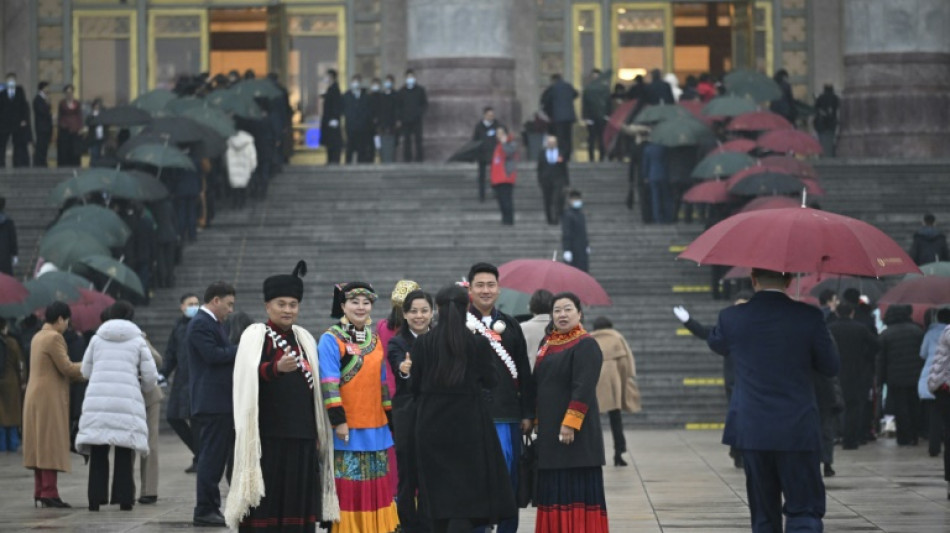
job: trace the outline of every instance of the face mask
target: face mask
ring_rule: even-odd
[[[371,90],[374,92],[378,92],[380,89],[380,85],[378,84],[374,84],[371,86]]]
[[[351,90],[356,91],[358,91],[360,88],[360,83],[358,82],[351,82],[350,86]]]
[[[583,204],[582,200],[575,200],[571,201],[571,206],[576,209],[580,209],[581,208]]]
[[[193,318],[197,313],[200,307],[196,306],[187,306],[184,312],[184,315],[189,318]]]
[[[412,88],[415,84],[415,78],[411,77],[410,77],[406,79],[406,86]]]
[[[12,79],[8,79],[6,83],[8,89],[15,89],[16,85],[16,81]]]
[[[393,85],[393,83],[392,82],[387,80],[388,81],[384,81],[383,85],[386,90],[388,90],[392,89]]]

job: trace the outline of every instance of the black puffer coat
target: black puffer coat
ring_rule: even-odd
[[[892,305],[887,310],[884,321],[888,328],[880,335],[880,349],[877,359],[877,384],[886,384],[891,387],[916,387],[923,364],[922,360],[919,355],[924,333],[921,327],[911,321],[912,308],[908,305]]]

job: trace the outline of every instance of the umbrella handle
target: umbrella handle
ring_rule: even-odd
[[[805,208],[807,205],[807,188],[803,186],[802,193],[802,202],[801,207]]]

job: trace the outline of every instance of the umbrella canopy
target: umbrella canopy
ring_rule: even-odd
[[[483,141],[481,140],[473,140],[467,142],[460,148],[450,156],[447,162],[477,162],[481,156]]]
[[[62,231],[68,231],[75,230],[89,235],[106,247],[115,248],[123,246],[131,235],[131,230],[125,222],[112,211],[96,205],[87,205],[72,208],[62,215],[55,225],[46,232],[52,234]]]
[[[130,127],[147,124],[152,120],[152,116],[148,111],[132,105],[124,105],[103,110],[97,117],[99,123],[106,126]]]
[[[885,292],[885,284],[878,279],[832,274],[825,274],[819,275],[811,274],[800,278],[802,294],[809,294],[817,298],[824,290],[831,290],[840,296],[845,290],[853,288],[859,291],[861,295],[866,295],[873,302],[878,301]]]
[[[805,178],[800,179],[808,195],[813,196],[824,196],[825,192],[823,188],[814,180]]]
[[[233,90],[238,93],[247,94],[254,98],[259,98],[271,99],[283,97],[283,93],[280,89],[273,81],[267,78],[244,79],[233,86]]]
[[[71,316],[70,321],[74,328],[79,332],[94,331],[101,325],[101,321],[100,317],[103,311],[115,303],[115,301],[111,296],[95,291],[87,289],[79,289],[80,297],[75,303],[70,304]]]
[[[108,277],[115,283],[123,287],[140,296],[144,296],[145,292],[140,280],[134,271],[124,264],[107,255],[101,254],[95,255],[88,255],[79,260],[79,264]]]
[[[750,201],[742,208],[740,212],[746,212],[769,209],[792,208],[801,206],[801,201],[796,199],[785,196],[761,196]]]
[[[81,258],[91,254],[109,255],[109,249],[94,237],[82,231],[73,229],[63,229],[45,234],[40,242],[39,254],[45,260],[53,263],[61,268],[67,268],[73,265]]]
[[[125,159],[130,162],[134,162],[141,163],[160,168],[176,168],[194,171],[196,170],[193,162],[184,152],[173,146],[168,146],[161,144],[153,144],[149,143],[140,145],[134,148],[127,153]]]
[[[504,264],[499,267],[500,278],[498,283],[504,288],[512,289],[532,295],[537,289],[546,289],[554,293],[569,291],[577,295],[584,304],[594,306],[607,306],[612,304],[608,295],[596,280],[587,273],[569,265],[555,261],[543,259],[519,259]]]
[[[631,115],[637,104],[637,100],[628,100],[619,105],[611,114],[604,130],[603,136],[604,144],[608,152],[612,151],[618,138],[618,135],[624,125],[628,122]]]
[[[209,128],[226,139],[234,135],[236,132],[233,119],[220,109],[212,107],[199,107],[191,109],[187,112],[187,116],[192,120]]]
[[[41,281],[46,284],[56,288],[72,287],[78,289],[88,289],[93,286],[92,282],[85,278],[71,272],[63,271],[51,271],[40,274],[36,279]]]
[[[79,289],[69,284],[56,282],[49,282],[45,281],[41,278],[26,281],[23,286],[28,290],[29,295],[24,303],[30,311],[47,306],[56,301],[70,302],[75,301],[79,298]]]
[[[244,118],[256,120],[264,117],[262,110],[254,100],[252,95],[247,92],[240,92],[232,88],[230,89],[220,89],[215,91],[205,98],[208,102],[224,111],[238,116]]]
[[[691,203],[716,204],[725,203],[731,200],[732,196],[728,193],[725,181],[716,180],[712,180],[695,185],[685,192],[682,198],[684,202]]]
[[[714,138],[713,132],[706,125],[690,116],[666,120],[661,122],[651,130],[649,138],[651,142],[670,147],[690,146],[697,145]]]
[[[726,128],[729,131],[751,131],[790,130],[795,127],[783,117],[775,113],[768,111],[754,111],[736,116],[729,123]]]
[[[875,277],[901,274],[920,271],[903,249],[888,236],[873,226],[855,219],[809,208],[795,208],[763,210],[737,214],[715,225],[693,241],[679,257],[703,264],[714,264],[760,268],[782,272],[817,272],[846,274]]]
[[[117,150],[116,155],[119,159],[125,159],[125,158],[129,152],[138,146],[145,144],[165,144],[167,138],[157,133],[148,133],[148,132],[143,131],[127,139]]]
[[[701,160],[694,169],[691,176],[697,178],[711,178],[725,176],[730,176],[741,170],[755,165],[756,160],[747,154],[739,152],[723,152],[719,153],[711,153]]]
[[[889,290],[878,300],[881,305],[904,304],[912,304],[934,306],[941,306],[950,303],[950,278],[942,276],[923,276],[917,278],[909,279],[901,282]]]
[[[156,89],[143,94],[133,100],[131,105],[152,113],[155,113],[164,110],[167,104],[171,101],[176,99],[175,94],[170,91],[160,89]]]
[[[942,261],[944,262],[933,262],[920,266],[921,271],[926,275],[945,277],[950,277],[950,262]]]
[[[741,196],[758,196],[791,194],[802,191],[805,187],[800,179],[790,175],[773,171],[763,167],[752,167],[756,172],[747,173],[743,171],[734,175],[727,183],[727,189],[731,194]]]
[[[114,197],[133,200],[150,201],[162,199],[168,195],[168,191],[159,181],[140,173],[104,168],[92,168],[83,171],[76,176],[57,185],[50,194],[49,201],[54,205],[60,205],[69,198],[80,197],[93,192],[105,192]]]
[[[168,102],[164,109],[164,111],[174,115],[187,115],[191,116],[193,112],[197,111],[199,109],[208,108],[209,104],[205,99],[192,96],[182,97],[176,98]]]
[[[734,139],[721,144],[709,153],[709,155],[727,152],[735,152],[748,153],[757,149],[757,146],[754,141],[747,139]]]
[[[676,104],[687,110],[695,118],[709,125],[712,121],[712,117],[707,116],[702,113],[704,103],[699,100],[681,100]]]
[[[696,118],[686,108],[678,105],[668,104],[661,104],[647,106],[638,113],[634,120],[634,124],[653,124],[668,120],[679,118]]]
[[[198,130],[199,124],[189,118],[182,116],[171,116],[156,118],[141,133],[167,138],[170,144],[180,144],[195,143],[202,140],[201,132]]]
[[[781,89],[775,81],[762,73],[755,71],[740,69],[729,73],[724,77],[723,81],[728,93],[733,95],[746,97],[756,102],[766,102],[778,99],[782,96]]]
[[[822,148],[816,139],[809,134],[796,130],[774,130],[764,134],[757,139],[757,144],[760,148],[777,153],[791,153],[801,155],[820,155],[822,152]]]
[[[719,96],[709,101],[703,109],[703,114],[708,116],[717,117],[734,117],[746,113],[757,111],[758,107],[754,101],[747,98],[732,96]]]
[[[0,273],[0,305],[18,304],[23,302],[29,294],[26,288],[17,280],[13,277],[4,273]]]
[[[511,316],[527,315],[531,314],[529,307],[531,295],[526,293],[506,288],[502,288],[499,297],[496,302],[495,306],[501,311]]]
[[[812,166],[805,162],[797,158],[783,155],[772,155],[760,159],[760,164],[766,167],[784,172],[798,177],[812,179],[817,179],[817,174]]]

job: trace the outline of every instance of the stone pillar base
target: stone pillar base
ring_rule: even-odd
[[[408,67],[414,70],[417,78],[427,91],[429,105],[423,128],[425,160],[431,162],[442,162],[471,139],[475,124],[481,119],[483,107],[490,106],[494,108],[497,119],[510,128],[513,134],[520,135],[521,125],[521,113],[516,99],[514,74],[515,60],[508,58],[474,58],[430,58],[409,60]]]
[[[950,53],[877,53],[845,56],[845,90],[842,97],[841,122],[838,150],[839,157],[857,157],[931,158],[950,156],[950,94],[946,91],[950,83]]]

